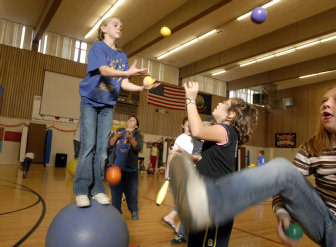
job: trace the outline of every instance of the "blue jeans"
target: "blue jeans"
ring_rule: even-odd
[[[95,108],[81,102],[80,107],[81,115],[80,132],[81,144],[73,185],[73,191],[74,195],[88,195],[89,193],[93,195],[100,193],[105,193],[105,188],[102,179],[102,168],[104,167],[107,156],[107,146],[109,138],[109,134],[112,126],[113,116],[113,107],[103,107]]]
[[[208,195],[210,212],[212,221],[217,224],[222,224],[232,219],[236,214],[253,205],[279,193],[285,203],[285,207],[293,219],[297,221],[303,228],[305,232],[312,240],[321,245],[329,247],[336,246],[336,217],[326,205],[317,192],[309,182],[299,171],[295,166],[285,159],[281,158],[277,158],[262,166],[244,169],[245,170],[221,178],[207,184]]]
[[[124,193],[126,198],[127,205],[130,212],[138,211],[138,172],[131,172],[121,171],[121,180],[119,184],[115,185],[110,185],[111,196],[112,200],[112,204],[121,214],[122,193]]]

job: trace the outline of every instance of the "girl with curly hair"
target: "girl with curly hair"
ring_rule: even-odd
[[[221,103],[213,110],[212,115],[216,122],[216,124],[209,126],[204,126],[197,110],[196,99],[200,85],[196,82],[190,82],[184,85],[186,98],[186,104],[191,134],[192,136],[204,141],[201,153],[201,157],[195,165],[200,174],[215,179],[222,177],[233,172],[235,168],[238,146],[247,142],[252,134],[252,127],[257,123],[257,112],[256,108],[250,105],[243,100],[238,98],[231,98]],[[188,246],[215,246],[228,246],[233,223],[233,217],[225,223],[215,227],[211,227],[203,231],[195,232],[189,231],[189,237]]]

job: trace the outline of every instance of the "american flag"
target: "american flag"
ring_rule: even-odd
[[[147,103],[157,106],[175,110],[185,110],[185,95],[184,88],[171,86],[160,84],[159,86],[149,91],[148,96]]]

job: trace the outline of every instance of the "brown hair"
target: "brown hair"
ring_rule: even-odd
[[[253,126],[256,125],[258,117],[258,113],[257,109],[253,106],[245,102],[243,99],[239,98],[231,98],[231,105],[228,111],[230,112],[234,112],[236,114],[234,118],[229,120],[230,121],[230,125],[236,129],[238,131],[239,135],[239,145],[241,145],[247,142],[250,138],[253,132]]]
[[[182,121],[182,126],[184,126],[185,122],[188,121],[188,117],[184,117]],[[182,127],[182,133],[184,133],[184,127]]]
[[[105,26],[114,19],[118,19],[119,21],[119,18],[115,17],[108,17],[104,19],[99,26],[98,30],[97,31],[97,41],[103,41],[105,37],[104,33],[101,28],[103,26]],[[116,42],[115,45],[117,50],[121,50]]]

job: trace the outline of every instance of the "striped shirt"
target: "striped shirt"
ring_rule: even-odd
[[[303,175],[308,176],[313,174],[315,177],[316,189],[319,194],[324,201],[327,206],[336,216],[336,147],[334,147],[332,151],[324,152],[321,156],[317,157],[312,156],[302,149],[297,153],[293,163],[299,170]],[[273,200],[273,210],[277,213],[284,212],[284,204],[281,199],[279,195],[276,195]]]

